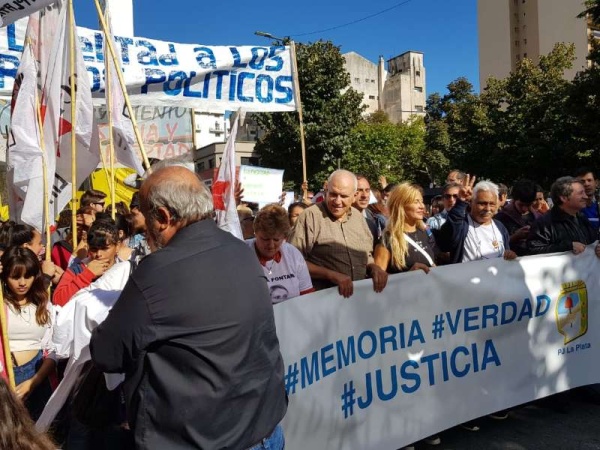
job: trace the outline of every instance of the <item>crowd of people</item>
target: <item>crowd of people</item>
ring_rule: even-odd
[[[239,204],[238,211],[245,243],[217,227],[210,191],[189,168],[165,165],[148,176],[128,206],[121,202],[108,212],[105,193],[89,190],[81,197],[74,234],[70,210],[60,215],[49,252],[44,248],[45,236],[30,226],[7,221],[0,228],[1,274],[10,350],[16,386],[12,393],[0,379],[0,448],[129,449],[180,449],[189,448],[282,449],[285,441],[280,423],[287,409],[282,360],[275,327],[272,305],[319,290],[334,287],[342,297],[353,297],[355,281],[370,279],[376,293],[385,290],[389,275],[420,269],[428,274],[436,266],[496,258],[511,260],[521,256],[570,251],[578,255],[598,240],[600,221],[595,172],[587,167],[553,182],[547,202],[543,189],[531,180],[516,180],[510,188],[452,169],[440,194],[425,202],[423,188],[410,183],[388,184],[383,177],[375,190],[366,176],[336,169],[313,200],[288,205],[270,204],[257,211],[254,205]],[[436,434],[424,440],[432,446],[442,442]],[[461,426],[475,432],[479,426],[471,421]],[[499,420],[509,417],[506,410],[492,415]]]

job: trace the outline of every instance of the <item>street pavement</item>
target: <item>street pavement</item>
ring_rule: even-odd
[[[555,405],[555,402],[539,402],[516,408],[510,412],[508,420],[494,420],[487,417],[478,420],[480,431],[470,432],[458,427],[440,433],[442,445],[430,446],[423,443],[416,444],[416,450],[556,450],[600,450],[600,398],[598,394],[593,395],[586,387],[560,395],[567,403],[563,405]],[[551,406],[563,406],[553,410]]]

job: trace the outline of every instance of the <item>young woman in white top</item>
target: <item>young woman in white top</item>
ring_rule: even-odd
[[[37,255],[27,248],[11,247],[2,256],[1,261],[3,269],[1,276],[5,303],[2,307],[6,307],[10,350],[14,368],[17,396],[22,399],[34,420],[39,416],[51,394],[51,389],[48,376],[55,368],[54,352],[51,347],[53,312]]]

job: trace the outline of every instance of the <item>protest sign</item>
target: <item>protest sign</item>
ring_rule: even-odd
[[[0,26],[4,26],[26,17],[51,4],[56,2],[56,0],[11,0],[3,2],[0,6]]]
[[[193,133],[191,112],[188,108],[149,106],[133,106],[134,112],[148,158],[169,159],[184,155],[193,150]],[[99,125],[99,131],[101,148],[105,156],[104,161],[109,161],[109,151],[107,115],[105,107],[97,107],[95,110]],[[134,149],[139,152],[138,143],[134,143]]]
[[[332,288],[275,305],[276,324],[285,366],[285,385],[291,401],[284,422],[286,444],[291,448],[361,449],[395,449],[472,419],[576,387],[600,382],[600,262],[590,245],[582,255],[567,254],[529,257],[514,261],[490,260],[433,268],[429,274],[419,271],[391,276],[383,293],[374,293],[371,280],[356,282],[353,297],[345,300]]]
[[[200,44],[182,44],[136,37],[115,36],[115,40],[121,57],[121,65],[131,100],[134,104],[152,106],[166,106],[175,104],[179,106],[213,112],[242,109],[248,112],[273,111],[294,111],[295,106],[289,47],[279,46],[208,46]],[[22,20],[0,30],[0,96],[10,98],[22,51],[27,20]],[[100,102],[104,101],[104,70],[105,50],[101,32],[78,26],[80,42],[94,98]]]
[[[243,201],[257,203],[264,205],[270,203],[278,203],[281,197],[283,186],[283,170],[272,169],[252,166],[247,166],[241,165],[239,173],[239,179],[244,190]]]

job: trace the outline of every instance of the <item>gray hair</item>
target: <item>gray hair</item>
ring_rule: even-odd
[[[198,183],[191,183],[187,180],[176,177],[172,177],[158,183],[153,184],[148,191],[146,200],[149,209],[149,213],[152,217],[156,217],[158,209],[162,207],[168,209],[175,221],[184,221],[190,223],[214,217],[212,197],[211,193],[202,181],[198,178]]]
[[[195,171],[194,163],[190,152],[176,157],[161,160],[157,162],[152,165],[152,171],[156,171],[166,167],[179,166],[183,167],[193,172]],[[147,178],[148,174],[146,171],[144,178]]]
[[[473,191],[473,199],[475,199],[480,191],[485,192],[490,192],[494,194],[498,199],[499,195],[499,186],[494,183],[488,180],[482,180],[474,186]]]
[[[332,182],[334,178],[341,176],[349,177],[353,180],[354,190],[355,191],[357,191],[358,187],[358,180],[355,174],[347,170],[343,169],[339,169],[332,172],[327,181],[328,185]]]
[[[550,195],[554,204],[556,205],[560,205],[563,203],[560,197],[568,197],[572,194],[573,190],[573,184],[576,183],[582,184],[580,180],[570,176],[565,176],[557,179],[551,186]]]

